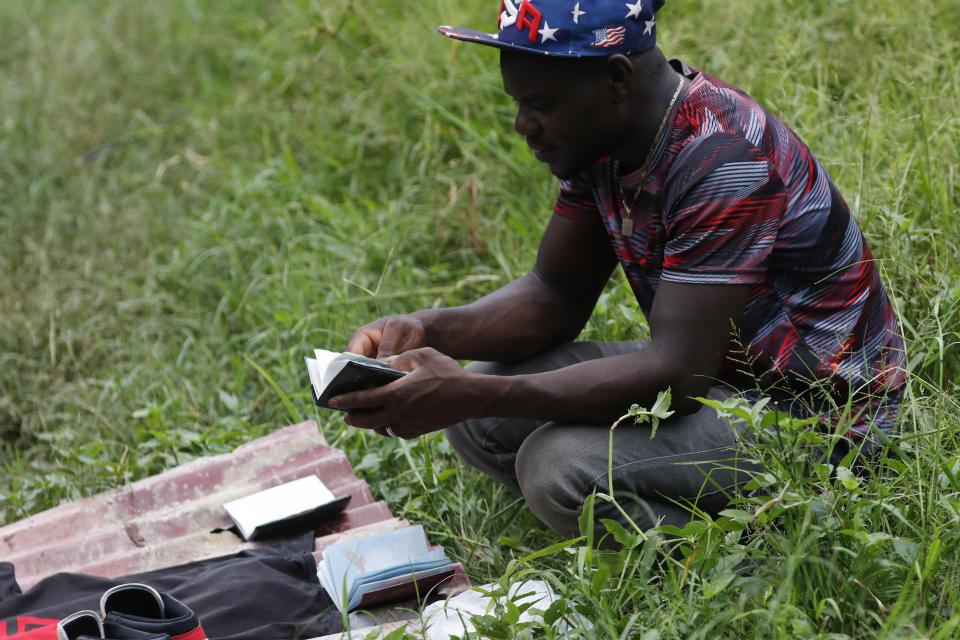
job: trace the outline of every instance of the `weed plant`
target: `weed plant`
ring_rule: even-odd
[[[529,270],[557,185],[512,131],[513,107],[501,91],[495,50],[452,42],[434,33],[436,24],[494,25],[495,6],[482,3],[317,0],[173,0],[157,3],[8,0],[0,4],[0,467],[0,524],[232,447],[292,422],[312,418],[396,514],[421,522],[479,584],[545,576],[563,598],[546,615],[567,627],[510,624],[517,612],[504,609],[478,622],[489,637],[952,637],[958,634],[960,467],[958,384],[960,380],[960,196],[957,189],[960,130],[960,5],[949,0],[851,2],[759,0],[669,2],[660,15],[659,34],[664,51],[741,87],[796,129],[829,170],[864,228],[906,333],[910,373],[900,440],[866,468],[826,465],[814,457],[833,440],[755,407],[729,406],[723,410],[757,428],[780,420],[781,440],[762,443],[756,453],[764,468],[753,487],[716,520],[699,513],[685,529],[645,532],[611,527],[621,551],[600,551],[558,539],[540,525],[517,497],[460,464],[439,433],[406,443],[347,428],[337,416],[312,408],[301,360],[314,347],[341,348],[354,328],[379,315],[468,301]],[[648,330],[621,277],[607,286],[582,337],[592,339],[643,338]]]

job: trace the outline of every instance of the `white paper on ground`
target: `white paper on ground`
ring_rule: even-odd
[[[424,608],[422,615],[426,627],[425,640],[448,640],[452,635],[462,636],[468,632],[476,632],[470,617],[488,614],[493,611],[494,605],[491,598],[482,594],[477,590],[490,591],[497,587],[493,584],[485,584],[456,595],[446,600],[433,603]],[[531,609],[544,611],[558,598],[548,583],[538,580],[532,580],[513,584],[508,591],[508,597],[515,605],[534,603],[520,615],[518,622],[530,622],[542,620],[540,613],[531,613]],[[507,597],[501,597],[499,601],[503,603]]]

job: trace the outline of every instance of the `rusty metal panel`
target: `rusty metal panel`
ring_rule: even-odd
[[[14,563],[19,585],[25,590],[46,576],[59,571],[81,572],[111,577],[155,569],[234,552],[258,543],[245,543],[227,529],[232,523],[222,510],[222,503],[275,485],[316,473],[336,496],[351,494],[351,501],[343,515],[318,529],[318,550],[350,531],[399,526],[384,503],[374,501],[367,485],[356,477],[344,453],[327,445],[313,421],[293,425],[243,445],[228,454],[200,458],[157,475],[104,493],[68,503],[0,528],[0,559]]]

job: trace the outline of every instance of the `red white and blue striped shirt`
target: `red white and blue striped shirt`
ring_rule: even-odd
[[[562,183],[554,214],[576,219],[602,221],[641,308],[648,317],[659,282],[751,285],[751,292],[737,332],[718,376],[721,381],[753,397],[766,395],[795,414],[816,414],[854,436],[864,435],[872,425],[888,434],[894,429],[905,379],[903,337],[871,253],[851,212],[823,167],[797,135],[742,91],[675,61],[689,81],[647,166],[620,177],[615,159],[603,158],[588,171]],[[641,189],[632,208],[633,232],[628,238],[620,233],[623,213],[622,189]]]

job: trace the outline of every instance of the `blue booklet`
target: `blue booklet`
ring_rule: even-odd
[[[442,548],[429,549],[423,528],[418,524],[406,528],[335,544],[326,548],[318,567],[318,579],[340,611],[348,611],[387,601],[411,597],[418,594],[422,597],[433,587],[454,574],[453,565]]]

